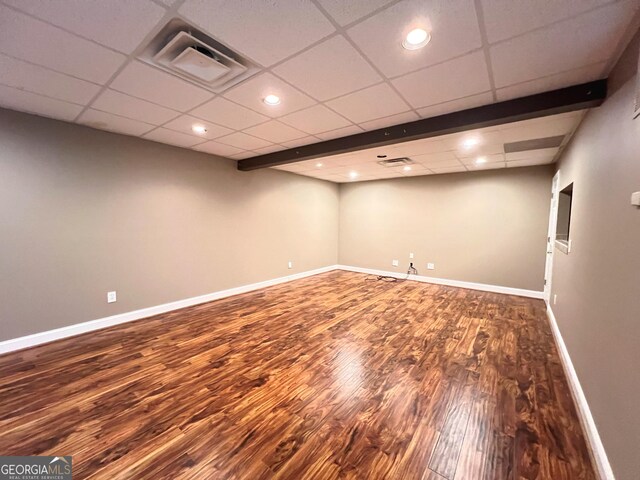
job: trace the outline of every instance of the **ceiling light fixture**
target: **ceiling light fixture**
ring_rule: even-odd
[[[349,174],[350,178],[355,179],[358,175],[358,173],[354,171],[351,171]]]
[[[192,126],[192,131],[197,134],[201,135],[207,132],[207,130],[205,126],[196,124]]]
[[[404,165],[403,169],[406,173],[407,172],[412,170],[411,166],[407,166],[409,165],[405,166]]]
[[[321,166],[322,168],[323,164],[319,162],[319,163],[316,164],[316,167],[320,168]]]
[[[466,150],[470,150],[471,149],[479,144],[479,139],[476,137],[471,137],[464,139],[462,143],[462,148]]]
[[[263,102],[268,105],[273,106],[280,104],[280,99],[277,95],[271,94],[270,94],[265,97],[264,96]]]
[[[479,165],[487,162],[487,158],[483,156],[479,157],[477,157],[476,161],[475,159],[475,163]]]
[[[423,47],[428,44],[431,39],[430,35],[425,29],[417,28],[410,31],[402,42],[403,47],[408,50],[415,50]]]

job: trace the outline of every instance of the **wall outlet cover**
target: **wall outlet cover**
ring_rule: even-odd
[[[117,301],[117,296],[116,291],[112,291],[107,293],[107,303],[113,303]]]
[[[399,266],[399,261],[397,260],[392,260],[392,266],[397,267]]]
[[[288,269],[292,269],[293,267],[293,263],[294,262],[290,261],[288,263]]]
[[[413,259],[414,257],[414,253],[410,253],[409,256],[410,259]]]
[[[433,263],[428,263],[427,265],[427,269],[430,270],[434,270],[435,268],[435,264]]]

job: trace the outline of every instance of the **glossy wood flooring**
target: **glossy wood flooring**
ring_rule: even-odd
[[[413,282],[384,283],[356,273],[335,271],[0,357],[0,455],[73,455],[74,478],[125,479],[338,479],[573,479],[594,479],[588,452],[546,318],[542,301]]]

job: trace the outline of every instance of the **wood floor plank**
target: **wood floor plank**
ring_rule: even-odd
[[[428,480],[595,479],[587,447],[540,300],[413,282],[381,282],[363,274],[335,271],[0,356],[0,453],[7,455],[73,455],[74,478],[269,479],[415,479]]]

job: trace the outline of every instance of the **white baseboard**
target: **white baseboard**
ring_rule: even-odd
[[[554,314],[549,304],[547,302],[547,314],[565,372],[578,413],[590,447],[597,472],[601,480],[615,480],[615,478],[588,404],[560,331]]]
[[[304,272],[225,290],[155,306],[115,315],[81,323],[0,342],[0,354],[16,351],[61,339],[148,317],[159,314],[235,295],[299,279],[337,269],[337,265],[333,265]]]
[[[446,279],[416,275],[410,275],[408,279],[421,282],[484,291],[541,299],[544,297],[544,292],[484,284]],[[391,272],[379,270],[358,267],[343,265],[337,265],[338,269],[374,275],[378,275],[391,276],[397,278],[406,278],[406,273]]]

